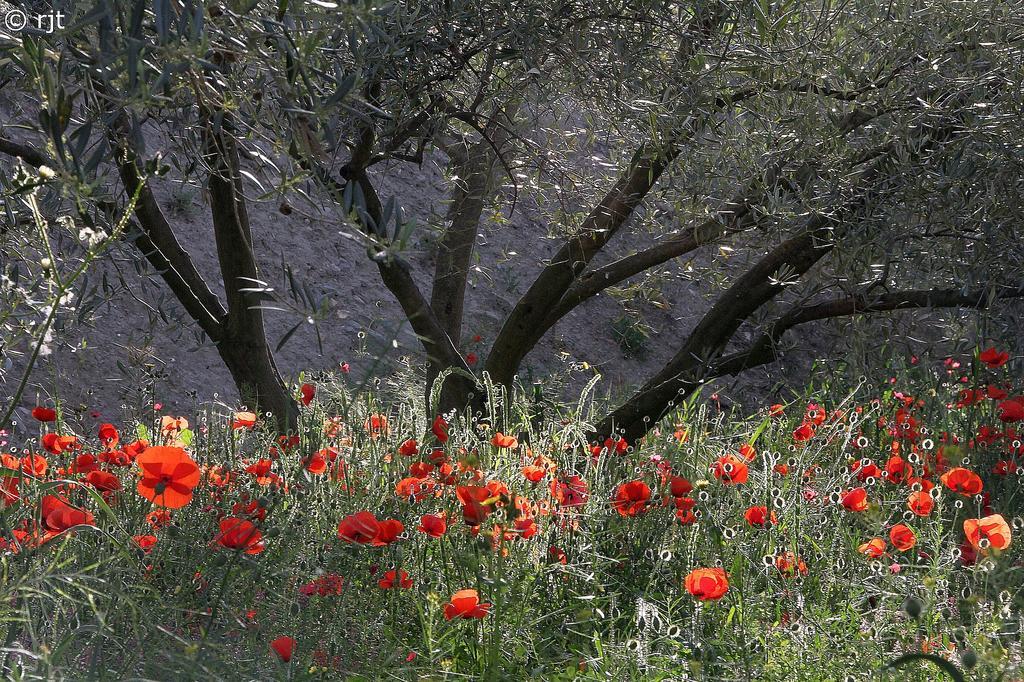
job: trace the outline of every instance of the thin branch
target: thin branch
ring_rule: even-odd
[[[1014,286],[1005,286],[967,291],[960,289],[942,289],[898,291],[876,296],[860,294],[825,301],[795,308],[775,321],[747,350],[724,356],[708,371],[711,378],[737,374],[748,369],[773,362],[778,359],[780,351],[779,343],[786,332],[797,326],[811,322],[839,317],[926,308],[953,308],[986,309],[998,300],[1024,298],[1024,283]]]

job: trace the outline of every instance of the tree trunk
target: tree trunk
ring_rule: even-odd
[[[242,330],[232,337],[227,337],[217,344],[218,353],[229,370],[239,392],[243,405],[261,416],[271,412],[280,433],[294,432],[297,428],[298,416],[297,404],[282,380],[266,341],[252,334],[250,330]]]
[[[236,143],[229,129],[230,119],[225,113],[219,121],[207,119],[205,135],[205,155],[210,168],[209,185],[214,232],[227,303],[228,314],[223,326],[223,336],[218,342],[218,351],[230,370],[243,400],[256,410],[273,413],[279,431],[283,433],[294,432],[297,428],[298,408],[278,371],[265,333],[260,294],[247,290],[257,286],[258,273],[246,205],[243,194]]]

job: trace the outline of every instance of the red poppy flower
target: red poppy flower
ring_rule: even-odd
[[[684,497],[694,489],[690,481],[683,477],[679,476],[671,476],[669,484],[669,492],[672,497]]]
[[[419,451],[418,442],[414,439],[406,439],[399,447],[398,452],[400,455],[410,457],[416,455]]]
[[[8,507],[17,504],[20,500],[19,489],[21,478],[8,475],[0,475],[0,509]]]
[[[626,439],[617,436],[615,438],[610,437],[605,440],[603,444],[596,444],[591,446],[590,450],[593,457],[597,458],[604,452],[611,454],[625,455],[628,451],[629,445]]]
[[[774,526],[777,522],[777,517],[773,510],[770,514],[767,506],[750,506],[743,515],[749,525],[757,527],[765,527],[769,521]]]
[[[646,510],[651,494],[649,486],[641,480],[635,480],[620,485],[617,489],[612,505],[621,516],[636,516]]]
[[[136,535],[132,537],[135,543],[145,554],[149,554],[157,543],[159,539],[154,535]]]
[[[1009,359],[1009,353],[997,351],[995,347],[990,347],[979,353],[978,359],[990,368],[997,368],[1006,364]]]
[[[500,448],[516,448],[518,445],[518,441],[516,437],[498,432],[492,438],[490,442],[493,445]]]
[[[902,552],[906,552],[915,546],[916,542],[916,536],[913,530],[904,524],[897,524],[890,529],[889,537],[891,542],[896,549]]]
[[[807,566],[804,560],[790,551],[786,551],[777,556],[774,563],[777,570],[786,578],[793,578],[798,574],[806,576],[808,572]]]
[[[381,589],[393,589],[397,588],[406,589],[411,589],[414,584],[406,570],[390,570],[385,573],[383,578],[378,581],[378,584]]]
[[[480,486],[457,486],[456,494],[463,507],[463,519],[467,525],[474,526],[481,524],[489,515],[493,509],[492,493],[488,488]]]
[[[966,538],[973,548],[980,550],[984,550],[990,547],[1000,550],[1006,549],[1011,543],[1011,529],[1002,515],[996,514],[977,519],[966,519],[963,525]]]
[[[465,589],[457,592],[451,597],[450,602],[444,606],[444,615],[447,621],[455,618],[470,619],[482,619],[487,615],[491,607],[491,603],[480,603],[478,592],[473,589]]]
[[[169,525],[171,521],[171,515],[169,511],[165,509],[157,509],[148,513],[146,517],[147,522],[154,530],[158,530]]]
[[[301,401],[304,406],[308,406],[313,400],[315,396],[316,390],[315,386],[309,383],[305,383],[300,386]]]
[[[286,663],[290,662],[294,654],[296,647],[296,640],[288,636],[280,636],[270,642],[270,647],[273,652],[281,661]]]
[[[383,546],[395,541],[404,530],[404,525],[396,520],[378,520],[370,511],[361,511],[343,518],[339,524],[338,531],[339,538],[349,543],[368,544],[375,546]]]
[[[44,528],[53,533],[60,533],[82,525],[94,525],[94,518],[91,513],[71,506],[60,497],[52,495],[45,495],[40,502],[41,520]]]
[[[105,423],[98,428],[98,436],[105,451],[111,451],[117,448],[120,436],[116,427],[113,424]]]
[[[102,493],[110,493],[122,490],[121,480],[112,474],[98,469],[89,472],[85,477],[85,481]]]
[[[259,554],[265,549],[262,539],[262,533],[251,521],[236,517],[224,517],[219,523],[220,532],[215,541],[223,547],[234,550],[242,550],[247,554]]]
[[[559,505],[563,507],[574,507],[583,506],[589,498],[589,488],[587,482],[577,475],[573,475],[560,480],[552,480],[550,487],[551,494]]]
[[[841,501],[843,507],[849,511],[854,512],[862,512],[868,509],[867,493],[865,489],[858,487],[850,490],[843,494]]]
[[[389,519],[380,521],[380,528],[377,534],[370,543],[374,546],[385,546],[397,540],[399,535],[404,531],[404,524],[397,520],[393,519]]]
[[[36,477],[43,477],[46,473],[48,466],[48,460],[40,455],[33,455],[29,454],[22,458],[20,462],[20,470],[26,474]]]
[[[60,454],[76,446],[77,444],[77,437],[69,435],[65,436],[50,432],[43,435],[41,442],[44,448],[51,454]]]
[[[529,481],[533,483],[537,483],[542,480],[545,475],[547,470],[544,467],[535,465],[525,465],[521,470],[524,477]]]
[[[349,543],[368,544],[376,537],[380,530],[380,523],[370,511],[361,511],[343,518],[339,524],[338,530],[339,538]]]
[[[261,504],[259,500],[249,500],[247,495],[243,495],[243,499],[233,504],[231,513],[236,516],[240,516],[259,521],[265,520],[267,513],[267,508]]]
[[[781,404],[774,404],[769,407],[769,415],[776,418],[784,415],[784,406]]]
[[[686,590],[700,601],[711,601],[720,599],[729,589],[727,574],[722,568],[699,568],[690,572],[686,577],[684,583]]]
[[[793,439],[797,442],[805,442],[811,439],[814,435],[814,429],[812,425],[804,421],[793,433]]]
[[[418,528],[419,531],[435,539],[444,536],[447,530],[447,525],[444,516],[432,514],[424,514],[421,518],[420,526]]]
[[[999,403],[998,408],[998,418],[1005,423],[1012,423],[1024,421],[1024,396],[1018,396]]]
[[[712,471],[714,476],[726,485],[741,484],[747,482],[749,474],[749,470],[746,462],[733,455],[729,454],[721,457],[713,464]]]
[[[389,430],[388,418],[384,414],[371,414],[365,422],[364,425],[364,430],[370,433],[373,438],[381,434],[386,434]]]
[[[445,419],[442,416],[438,415],[432,423],[432,432],[439,442],[443,445],[449,440],[449,426]]]
[[[880,477],[882,471],[874,462],[869,460],[865,464],[863,460],[858,460],[851,466],[851,470],[855,473],[858,480],[864,483],[869,478],[876,478]]]
[[[975,473],[963,467],[956,467],[944,473],[940,478],[941,482],[948,488],[953,491],[965,496],[972,496],[981,492],[983,485],[979,476]]]
[[[280,479],[279,476],[271,472],[273,464],[273,460],[269,459],[261,459],[248,466],[245,470],[248,473],[252,474],[255,478],[258,485],[265,486]]]
[[[755,449],[749,444],[743,443],[739,448],[739,454],[748,462],[752,462],[756,457],[757,453]]]
[[[931,514],[934,507],[934,501],[930,494],[922,490],[913,492],[908,496],[908,507],[915,515],[925,517]]]
[[[55,421],[57,415],[55,410],[47,407],[37,406],[32,409],[31,414],[34,419],[41,422],[51,422]]]
[[[306,470],[315,475],[319,475],[325,473],[328,467],[328,460],[324,450],[320,450],[302,459],[302,465]]]
[[[857,550],[859,554],[863,554],[875,560],[885,554],[886,544],[883,538],[876,537],[860,545]]]
[[[160,506],[172,509],[183,507],[191,501],[194,488],[198,485],[202,475],[195,462],[180,447],[157,446],[146,449],[136,460],[141,470],[141,478],[136,488],[142,496]]]
[[[890,483],[899,484],[912,474],[912,468],[901,456],[893,454],[887,461],[885,469],[886,474],[886,478]]]

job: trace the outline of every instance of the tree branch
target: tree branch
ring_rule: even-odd
[[[731,354],[720,359],[709,371],[709,378],[733,375],[754,367],[774,362],[779,356],[779,343],[785,333],[796,326],[814,321],[847,316],[926,308],[956,308],[987,309],[994,301],[1024,297],[1024,283],[1014,286],[1004,286],[992,289],[982,289],[966,292],[961,289],[912,290],[893,292],[878,296],[859,294],[795,308],[775,321],[747,350]]]
[[[34,147],[16,142],[4,136],[0,136],[0,153],[13,157],[21,158],[25,163],[34,167],[46,166],[55,167],[55,163],[48,155]]]

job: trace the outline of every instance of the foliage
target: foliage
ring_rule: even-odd
[[[0,608],[5,626],[3,670],[12,679],[72,678],[336,679],[395,677],[738,680],[867,679],[899,664],[901,679],[934,680],[934,664],[973,680],[1020,673],[1021,467],[1019,369],[995,348],[972,357],[913,358],[884,383],[848,385],[826,373],[813,393],[741,414],[691,400],[641,442],[590,444],[585,438],[594,405],[556,405],[538,422],[533,405],[494,395],[488,420],[511,425],[504,434],[457,416],[424,414],[413,399],[384,404],[340,380],[302,386],[301,433],[279,440],[262,416],[209,409],[186,420],[148,406],[149,417],[135,424],[73,425],[44,409],[35,411],[39,438],[11,444],[4,456]],[[965,519],[1005,516],[1005,536],[965,536]],[[718,567],[728,583],[724,593],[692,586],[694,570]],[[907,499],[918,492],[935,504],[925,516],[911,512]],[[448,601],[464,589],[478,590],[479,602]],[[858,487],[868,493],[862,508],[846,498]],[[896,523],[910,527],[914,543],[894,533]],[[874,558],[865,543],[877,535],[883,547]]]

